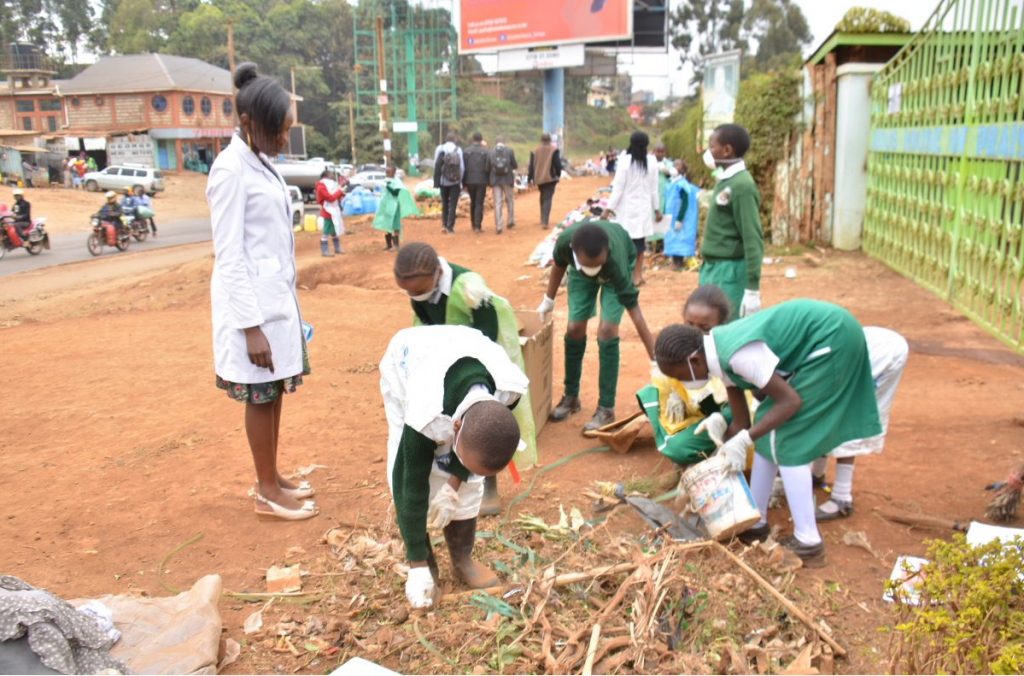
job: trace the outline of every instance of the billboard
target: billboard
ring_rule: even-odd
[[[703,120],[702,129],[702,149],[707,147],[712,132],[716,126],[733,122],[740,78],[741,50],[735,50],[707,56],[702,64],[704,70],[702,89]]]
[[[579,44],[510,50],[498,52],[496,72],[523,71],[583,66],[586,58],[584,44]]]
[[[460,0],[459,54],[469,54],[539,46],[627,39],[633,35],[633,0]]]

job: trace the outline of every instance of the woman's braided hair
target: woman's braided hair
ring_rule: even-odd
[[[420,242],[414,242],[402,245],[395,259],[393,271],[396,278],[404,281],[418,277],[432,275],[436,273],[440,266],[437,252],[428,244]]]
[[[663,329],[658,336],[655,345],[655,356],[660,368],[671,367],[685,363],[688,357],[695,352],[702,349],[704,336],[700,329],[692,326],[680,324],[674,324]]]
[[[690,295],[685,302],[683,310],[685,315],[685,310],[693,305],[701,305],[716,310],[719,314],[719,323],[725,323],[728,319],[732,310],[731,303],[721,288],[716,285],[710,284],[697,287]]]

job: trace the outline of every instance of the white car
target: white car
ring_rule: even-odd
[[[355,174],[348,180],[352,188],[359,187],[364,187],[371,190],[382,189],[387,181],[387,177],[383,171],[366,171]]]
[[[163,176],[161,172],[150,167],[136,164],[125,164],[123,165],[111,165],[100,171],[86,173],[83,177],[83,181],[87,190],[94,192],[112,190],[121,193],[126,188],[134,188],[141,186],[146,193],[152,196],[159,192],[164,190]]]
[[[300,227],[303,225],[303,221],[305,204],[301,190],[297,186],[288,185],[287,187],[290,199],[293,226]]]

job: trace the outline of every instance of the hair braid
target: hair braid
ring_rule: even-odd
[[[655,345],[655,356],[660,368],[674,366],[684,363],[691,354],[703,348],[704,334],[696,327],[680,324],[674,324],[663,329],[658,336]]]
[[[684,316],[687,309],[694,305],[701,305],[716,310],[719,314],[719,323],[725,323],[728,319],[732,311],[732,307],[731,303],[721,288],[716,285],[710,284],[700,286],[690,294],[685,303],[683,308]]]
[[[431,275],[435,274],[440,265],[437,252],[428,244],[419,242],[403,244],[396,256],[393,269],[395,277],[401,280],[406,280],[418,277]]]

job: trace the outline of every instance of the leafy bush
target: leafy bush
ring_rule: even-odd
[[[849,10],[835,27],[835,32],[856,33],[910,33],[910,21],[885,11],[859,7],[854,7]]]
[[[917,587],[921,605],[911,604],[899,585],[889,584],[895,598],[896,620],[892,628],[889,649],[889,673],[1018,674],[1024,672],[1024,539],[1016,538],[1012,544],[1002,546],[997,542],[975,547],[967,544],[963,536],[956,535],[953,542],[931,541],[928,554],[929,563],[922,569]]]

